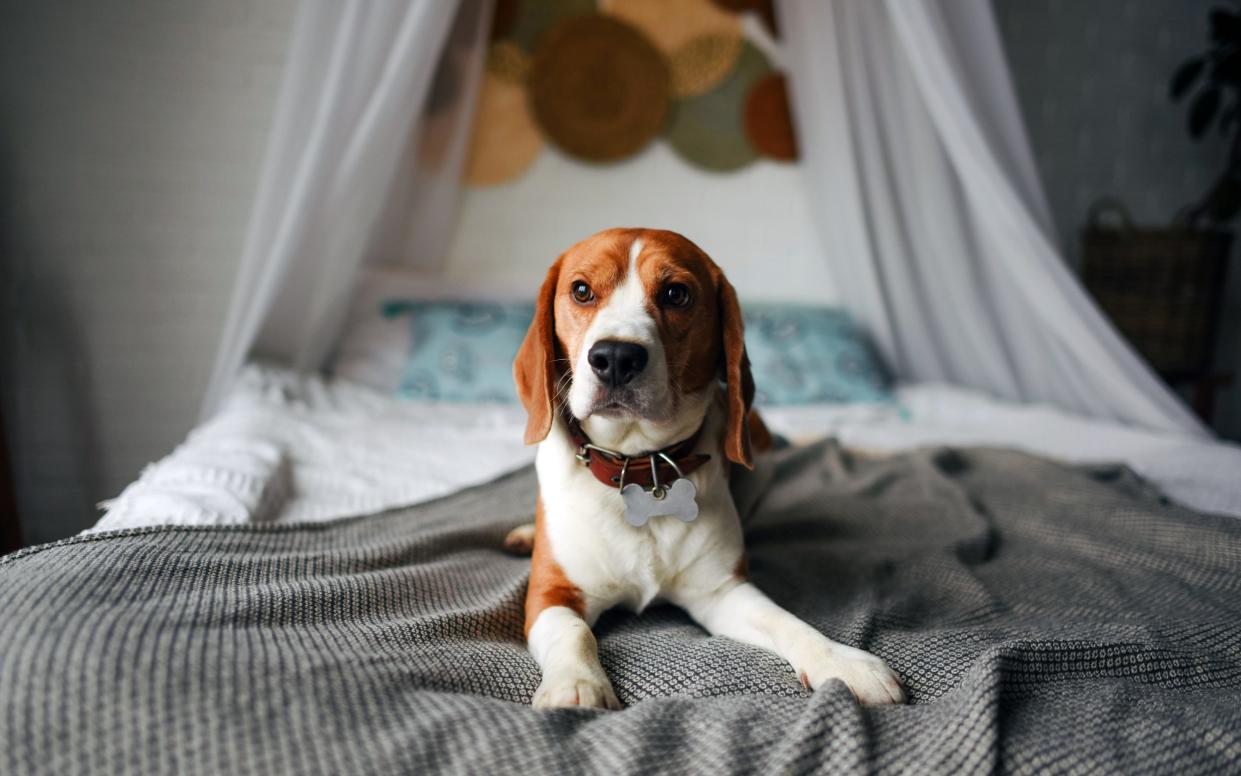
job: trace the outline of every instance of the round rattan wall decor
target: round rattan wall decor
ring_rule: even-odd
[[[489,48],[486,61],[486,68],[487,72],[508,83],[519,84],[525,84],[530,68],[531,57],[526,51],[512,41],[499,41],[492,44]]]
[[[507,182],[521,175],[537,157],[543,146],[543,138],[529,111],[526,89],[523,84],[507,80],[489,70],[484,72],[480,87],[472,135],[465,166],[464,179],[468,186],[488,186]]]
[[[570,155],[594,162],[616,161],[638,151],[662,131],[668,111],[670,75],[664,57],[640,32],[623,22],[601,15],[586,15],[559,22],[543,34],[534,53],[528,83],[532,112],[549,140]]]
[[[674,99],[681,99],[706,93],[721,83],[729,74],[735,66],[742,50],[743,40],[726,35],[710,34],[694,38],[682,45],[669,56],[671,83],[671,94]]]
[[[780,73],[771,73],[758,80],[750,89],[744,105],[744,120],[745,132],[754,148],[763,156],[782,161],[794,161],[797,157],[797,147],[790,113],[786,78]]]
[[[557,23],[578,16],[597,13],[596,0],[525,0],[519,3],[519,8],[509,29],[504,37],[509,39],[528,51],[533,52],[540,42],[543,34]]]
[[[753,162],[758,156],[747,135],[743,123],[743,112],[746,99],[753,85],[771,70],[768,60],[755,46],[745,43],[735,68],[723,83],[713,90],[701,95],[673,103],[665,137],[680,157],[695,166],[716,171],[732,171]]]
[[[717,7],[709,0],[605,0],[602,6],[605,13],[632,25],[646,35],[659,50],[670,56],[687,43],[696,38],[709,35],[741,40],[743,36],[740,16]]]

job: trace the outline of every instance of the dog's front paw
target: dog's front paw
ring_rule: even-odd
[[[533,708],[546,709],[568,707],[580,707],[618,710],[622,708],[606,676],[595,676],[584,673],[567,673],[559,676],[545,676],[535,693],[532,702]]]
[[[517,527],[508,533],[504,541],[504,549],[512,555],[527,556],[532,555],[536,532],[535,523],[529,523]]]
[[[840,679],[845,683],[858,701],[864,705],[884,705],[905,703],[906,697],[898,677],[882,660],[867,652],[830,641],[812,648],[794,665],[804,686],[817,690],[830,679]]]

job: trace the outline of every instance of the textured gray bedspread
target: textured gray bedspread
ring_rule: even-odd
[[[777,454],[740,484],[754,578],[773,598],[835,638],[876,652],[906,678],[912,706],[859,709],[841,684],[810,695],[774,655],[706,634],[674,608],[607,615],[597,628],[603,662],[627,710],[535,712],[528,705],[539,675],[520,638],[527,562],[498,550],[506,530],[530,517],[535,484],[530,470],[431,503],[317,527],[214,529],[168,528],[94,536],[29,550],[0,560],[0,772],[7,774],[101,772],[253,773],[588,772],[1018,771],[1209,772],[1241,769],[1241,521],[1195,514],[1166,503],[1124,469],[1073,469],[1008,451],[927,451],[879,461],[858,460],[829,443]]]

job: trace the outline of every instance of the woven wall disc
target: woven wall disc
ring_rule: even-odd
[[[797,146],[790,112],[786,78],[781,73],[771,73],[757,81],[750,90],[745,102],[743,115],[746,135],[756,150],[764,156],[783,161],[792,161],[797,159]]]
[[[725,35],[710,34],[694,38],[681,46],[669,57],[671,77],[671,94],[676,99],[699,95],[711,90],[725,79],[735,66],[742,48],[743,39]]]
[[[464,183],[473,186],[486,186],[507,182],[521,175],[537,157],[543,146],[542,136],[529,111],[526,89],[523,85],[502,79],[487,70],[482,78],[472,134],[464,172]]]
[[[743,37],[740,16],[720,9],[709,0],[604,0],[602,7],[604,12],[631,24],[645,34],[661,51],[670,56],[694,38],[709,35],[725,36],[739,40]]]
[[[510,32],[505,36],[529,52],[534,52],[543,33],[561,21],[583,15],[597,13],[596,0],[524,0],[520,5],[520,10]]]
[[[735,68],[720,86],[710,92],[673,103],[665,136],[675,151],[687,162],[710,170],[723,171],[738,169],[757,158],[756,151],[747,138],[743,123],[743,113],[745,101],[753,85],[771,70],[766,57],[751,44],[745,43]]]
[[[569,154],[590,161],[614,161],[638,151],[662,131],[668,108],[669,71],[662,55],[633,27],[603,15],[579,16],[557,24],[544,34],[535,52],[528,83],[534,116],[550,140]]]
[[[531,61],[531,55],[512,41],[499,41],[492,44],[488,50],[486,65],[487,72],[508,83],[524,84],[529,72]]]

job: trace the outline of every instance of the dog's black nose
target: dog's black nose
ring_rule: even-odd
[[[634,343],[617,340],[600,340],[593,345],[588,354],[588,361],[593,371],[604,384],[613,387],[623,386],[632,381],[646,366],[648,359],[647,350],[642,346]]]

